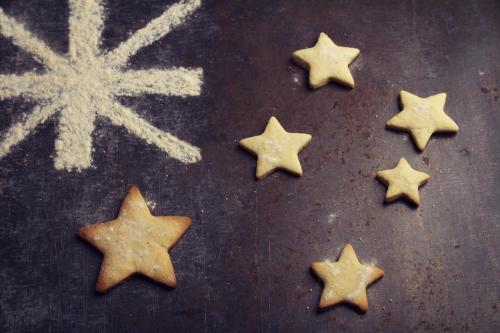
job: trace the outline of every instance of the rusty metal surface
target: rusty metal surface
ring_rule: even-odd
[[[451,1],[206,1],[193,19],[133,58],[130,68],[203,66],[206,80],[201,97],[185,100],[152,95],[123,100],[160,128],[166,129],[202,147],[203,161],[187,167],[169,159],[149,145],[102,121],[95,132],[95,168],[81,173],[57,172],[52,165],[55,121],[43,126],[0,162],[0,330],[6,332],[139,332],[184,331],[292,332],[498,332],[500,328],[500,221],[500,103],[499,99],[500,55],[500,4],[497,0]],[[193,217],[193,227],[171,252],[179,285],[173,291],[137,276],[103,296],[93,292],[102,256],[74,235],[80,226],[113,218],[126,191],[133,184],[138,184],[146,198],[155,202],[154,215],[183,214]],[[385,277],[368,289],[369,311],[363,316],[342,305],[322,313],[315,311],[322,287],[308,269],[312,260],[335,259],[346,242],[351,242],[362,260],[375,262],[386,271]],[[305,175],[300,179],[278,171],[259,183],[254,180],[255,158],[236,147],[239,139],[260,133],[271,115],[275,115],[287,130],[312,134],[313,140],[300,156]],[[435,135],[423,154],[419,154],[405,134],[385,130],[384,122],[399,111],[397,95],[402,88],[424,97],[441,91],[448,92],[446,110],[462,128],[457,136]],[[357,87],[352,91],[332,84],[313,92],[306,87],[306,72],[289,62],[292,51],[312,45],[322,30],[340,45],[359,47],[362,55],[351,66]],[[67,49],[67,2],[63,0],[1,1],[0,5],[61,54]],[[110,49],[160,13],[171,2],[163,0],[133,1],[108,1],[104,48]],[[385,187],[374,179],[375,171],[392,167],[402,155],[417,169],[431,174],[431,181],[421,189],[422,203],[418,210],[401,202],[383,205]],[[42,67],[3,36],[0,40],[0,73],[16,73]],[[33,105],[19,98],[0,102],[0,129],[2,133]]]

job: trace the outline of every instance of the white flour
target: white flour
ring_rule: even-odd
[[[142,49],[161,38],[181,23],[202,4],[199,0],[188,0],[170,6],[166,11],[107,54],[103,55],[100,48],[103,25],[103,8],[100,0],[69,0],[70,7],[69,30],[69,50],[66,56],[57,55],[44,43],[35,37],[14,19],[7,16],[0,7],[0,34],[9,38],[18,46],[32,55],[47,68],[47,72],[39,75],[32,73],[17,75],[0,75],[0,99],[21,96],[35,100],[39,103],[24,119],[7,130],[0,142],[0,159],[8,154],[14,146],[20,142],[38,126],[57,113],[59,119],[55,150],[54,167],[60,170],[82,170],[90,167],[92,163],[92,134],[96,117],[105,117],[114,125],[125,127],[129,132],[164,151],[167,155],[184,163],[194,163],[201,159],[199,148],[155,127],[143,119],[132,110],[116,101],[115,96],[136,96],[144,94],[159,94],[185,97],[201,95],[203,72],[202,68],[192,69],[179,68],[140,70],[122,70],[130,58]]]

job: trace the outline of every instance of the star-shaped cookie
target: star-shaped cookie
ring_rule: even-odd
[[[298,133],[290,133],[284,130],[284,129],[273,115],[269,120],[264,132],[261,135],[243,139],[240,141],[240,145],[258,157],[256,175],[257,179],[262,179],[276,169],[283,169],[293,174],[300,176],[303,174],[302,168],[297,154],[311,141],[312,136],[308,134]]]
[[[309,70],[309,83],[312,88],[316,89],[325,85],[331,80],[354,89],[354,80],[348,67],[360,53],[359,49],[354,48],[337,46],[325,33],[320,33],[318,40],[314,47],[300,50],[294,52],[292,58],[297,64]]]
[[[428,174],[414,170],[410,165],[405,158],[401,158],[395,168],[377,172],[377,178],[388,186],[385,198],[386,202],[391,202],[401,197],[404,197],[418,206],[420,202],[419,191],[419,187],[427,182],[430,177]]]
[[[460,127],[444,112],[444,108],[446,99],[446,93],[440,93],[426,98],[422,98],[403,90],[400,94],[400,99],[403,110],[385,123],[388,127],[405,131],[410,133],[416,145],[420,151],[423,151],[433,133],[439,132],[444,133],[457,133]]]
[[[118,217],[114,220],[82,227],[78,232],[79,236],[93,245],[102,252],[104,256],[96,288],[100,292],[104,292],[136,273],[142,274],[158,282],[171,287],[176,287],[176,280],[173,266],[168,251],[182,236],[191,225],[191,219],[183,216],[152,216],[143,197],[137,187],[132,187],[123,201]]]
[[[347,244],[344,248],[338,261],[336,262],[325,261],[312,263],[311,268],[316,275],[323,281],[324,287],[319,304],[321,309],[333,306],[342,302],[350,303],[363,312],[366,312],[368,308],[368,301],[366,293],[366,287],[384,276],[383,270],[374,266],[361,264],[358,259],[351,244]]]

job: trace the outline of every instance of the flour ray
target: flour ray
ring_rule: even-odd
[[[2,158],[10,152],[11,147],[12,147],[20,142],[38,126],[48,120],[52,115],[58,111],[58,105],[50,103],[50,104],[42,106],[36,106],[31,113],[26,116],[24,120],[17,123],[11,127],[9,129],[3,136],[3,139],[0,143],[0,158]]]
[[[55,146],[56,154],[54,160],[54,167],[58,170],[65,170],[70,171],[75,170],[79,171],[89,168],[92,163],[92,134],[94,130],[94,122],[96,115],[95,110],[89,110],[89,103],[83,100],[73,99],[72,105],[65,106],[61,111],[61,116],[59,117],[58,130],[58,135],[55,142]],[[84,116],[79,115],[84,112]]]
[[[43,99],[47,97],[47,89],[45,89],[44,84],[47,80],[47,76],[31,73],[27,73],[20,75],[0,75],[0,100],[20,96],[39,99]]]
[[[115,49],[111,51],[105,56],[107,64],[112,67],[121,67],[125,65],[129,59],[141,49],[151,44],[164,36],[177,26],[183,23],[185,18],[186,17],[194,12],[201,4],[201,0],[188,0],[171,5],[162,15],[161,15],[150,22],[143,28],[137,31],[127,40],[123,42]]]
[[[100,53],[100,44],[103,27],[103,8],[100,0],[69,0],[71,14],[69,20],[69,55],[71,59],[75,59],[81,57],[83,61],[92,62]]]
[[[201,158],[200,149],[176,137],[165,131],[160,130],[152,125],[128,108],[116,102],[115,101],[112,108],[108,108],[101,110],[100,115],[106,116],[115,126],[122,126],[135,135],[150,144],[154,144],[169,156],[178,160],[185,164],[198,162]]]
[[[30,53],[39,61],[51,69],[57,69],[61,64],[66,62],[65,60],[55,53],[43,42],[34,36],[28,31],[18,22],[5,14],[2,8],[0,8],[0,34],[8,38],[12,39],[13,43],[24,50]]]
[[[186,97],[187,96],[196,96],[200,95],[201,91],[203,71],[201,68],[194,69],[176,68],[171,69],[131,70],[115,75],[116,81],[109,83],[110,87],[112,87],[114,94],[121,96],[137,96],[144,93]]]

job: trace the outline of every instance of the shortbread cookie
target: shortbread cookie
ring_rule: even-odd
[[[292,58],[297,64],[309,70],[309,83],[312,88],[316,89],[326,85],[329,81],[333,81],[354,89],[354,80],[348,67],[360,53],[359,49],[354,48],[337,46],[325,33],[320,33],[319,39],[314,47],[300,50],[294,52]]]
[[[365,265],[360,263],[351,244],[347,244],[344,248],[338,261],[334,262],[327,261],[321,262],[313,262],[311,268],[314,272],[324,283],[324,287],[319,304],[321,309],[333,306],[342,302],[350,303],[365,313],[368,308],[368,301],[366,293],[366,287],[384,276],[383,270],[372,265]]]
[[[124,199],[117,219],[102,223],[84,226],[78,231],[78,235],[93,245],[102,252],[104,256],[96,288],[100,292],[105,292],[130,276],[137,273],[142,274],[158,282],[171,287],[176,287],[176,280],[173,266],[168,251],[182,236],[191,225],[191,219],[183,216],[152,216],[138,188],[133,186]]]
[[[444,133],[457,133],[460,127],[444,112],[444,108],[446,99],[446,93],[437,94],[426,98],[422,98],[405,91],[401,91],[400,97],[403,110],[386,123],[388,127],[405,131],[410,133],[416,145],[420,151],[423,151],[433,133],[439,132]]]
[[[271,117],[267,125],[265,130],[261,135],[243,139],[240,141],[240,145],[258,157],[256,175],[257,179],[261,179],[272,172],[277,169],[283,169],[293,174],[300,176],[303,174],[302,168],[297,154],[311,141],[311,135],[300,133],[290,133],[284,130],[283,128],[275,117]]]
[[[404,197],[413,203],[418,206],[420,202],[419,191],[419,187],[427,182],[430,177],[428,174],[414,170],[410,165],[405,158],[401,158],[395,168],[377,172],[377,178],[388,186],[385,198],[386,202],[391,202],[401,197]]]

